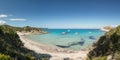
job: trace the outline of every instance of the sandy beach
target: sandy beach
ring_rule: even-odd
[[[41,43],[35,42],[32,40],[26,38],[25,35],[28,35],[30,33],[23,33],[17,32],[17,33],[20,37],[21,41],[23,42],[25,47],[36,52],[36,53],[45,54],[50,54],[52,56],[50,60],[64,60],[64,58],[69,58],[71,60],[85,60],[87,56],[87,53],[90,51],[88,50],[84,50],[86,51],[80,50],[82,51],[76,51],[68,50],[57,47],[56,48],[51,46],[47,46],[47,45]]]

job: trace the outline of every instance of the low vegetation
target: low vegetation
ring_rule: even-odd
[[[0,54],[0,60],[13,60],[12,57],[11,59],[9,55]]]
[[[2,25],[2,27],[8,27],[15,30],[15,31],[24,32],[25,32],[38,33],[47,33],[43,31],[47,28],[39,28],[27,26],[23,27],[15,27],[7,25]]]
[[[28,48],[25,48],[23,43],[21,41],[19,37],[16,32],[17,31],[24,29],[24,28],[13,27],[8,25],[1,25],[0,28],[0,60],[32,60],[45,59],[46,58],[46,60],[48,59],[46,57],[36,57],[35,55],[36,53],[32,51],[27,49]],[[42,54],[40,55],[42,56]]]
[[[94,59],[98,60],[102,60],[101,56],[104,57],[105,57],[109,55],[113,56],[112,57],[111,59],[120,60],[120,54],[119,56],[120,50],[120,26],[117,27],[113,29],[108,32],[107,31],[105,35],[100,37],[100,38],[96,44],[93,50],[89,52],[88,56],[89,58],[89,60],[94,60]],[[103,60],[106,60],[106,58],[103,58]]]

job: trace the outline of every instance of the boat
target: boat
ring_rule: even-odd
[[[75,32],[75,35],[78,35],[78,32]]]
[[[65,32],[60,33],[63,35],[64,35],[67,33]]]

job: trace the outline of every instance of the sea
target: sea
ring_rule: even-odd
[[[74,50],[81,50],[86,49],[91,46],[94,44],[92,43],[95,43],[100,37],[100,36],[104,35],[105,32],[104,32],[99,29],[46,29],[45,31],[49,32],[46,34],[38,34],[26,35],[26,39],[27,38],[36,42],[48,45],[49,46],[59,47],[60,48]]]

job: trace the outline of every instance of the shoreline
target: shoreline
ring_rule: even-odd
[[[25,35],[29,35],[31,33],[23,33],[17,32],[17,33],[19,36],[21,40],[24,44],[25,47],[36,52],[36,53],[45,54],[50,54],[52,56],[50,60],[64,60],[64,58],[68,58],[74,60],[85,60],[87,57],[87,53],[90,51],[88,49],[84,51],[82,50],[78,51],[68,50],[62,48],[56,47],[48,46],[44,44],[36,42],[26,38]]]

